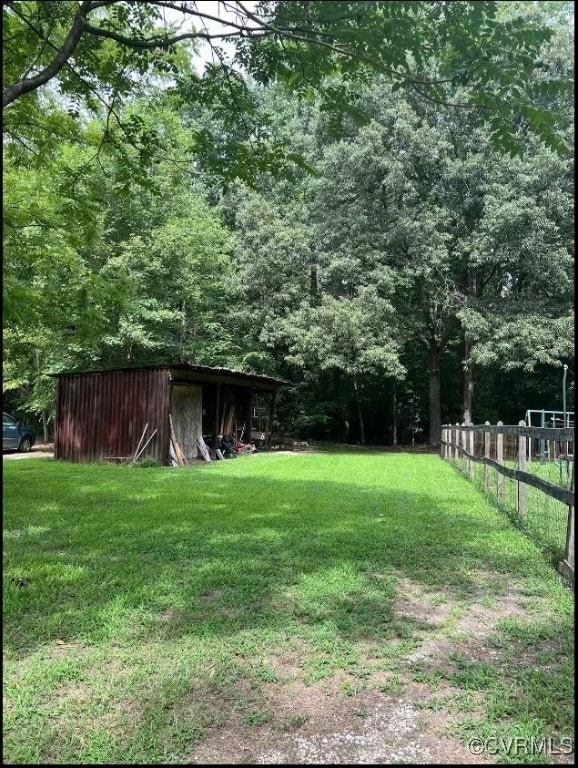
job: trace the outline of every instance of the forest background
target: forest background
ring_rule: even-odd
[[[573,409],[573,2],[360,2],[222,3],[230,19],[220,32],[209,26],[216,3],[13,2],[4,4],[4,160],[3,385],[5,409],[33,423],[48,440],[54,424],[55,385],[52,373],[181,361],[253,371],[287,379],[277,401],[276,430],[304,438],[380,444],[439,441],[441,423],[461,421],[518,423],[528,409],[562,409],[562,365],[568,365],[567,408]],[[195,66],[201,41],[210,46],[214,57],[201,74]],[[179,28],[173,20],[181,10],[189,26]]]

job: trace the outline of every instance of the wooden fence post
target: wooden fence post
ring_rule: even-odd
[[[526,470],[526,461],[527,437],[523,435],[520,435],[518,441],[518,468],[521,472]],[[522,481],[518,480],[518,516],[523,519],[526,515],[526,490],[525,485]],[[524,420],[519,420],[519,426],[527,426]]]
[[[459,447],[460,443],[459,423],[456,423],[454,432],[455,436],[454,445],[455,445],[454,450],[454,463],[457,463],[458,458],[460,455]]]
[[[475,433],[472,425],[470,425],[471,429],[468,434],[469,442],[469,452],[472,457],[474,454],[474,441]],[[468,460],[469,474],[470,478],[474,480],[475,472],[475,462]]]
[[[569,505],[566,542],[565,559],[559,564],[558,569],[560,573],[571,580],[574,585],[575,549],[574,551],[575,540],[575,526],[574,521],[575,513],[575,509],[574,505]],[[575,489],[575,464],[573,463],[571,484],[570,488],[573,492]]]
[[[491,433],[488,431],[484,431],[484,454],[485,458],[490,458],[490,443]],[[483,475],[484,488],[486,493],[489,491],[489,468],[487,464],[484,464]],[[489,426],[490,422],[486,421],[484,426]]]
[[[503,433],[497,431],[496,436],[496,462],[501,465],[503,465]],[[498,503],[503,503],[503,492],[504,476],[498,472],[497,475],[497,497]],[[503,422],[498,420],[497,424],[498,428],[503,426]]]
[[[442,442],[440,446],[440,454],[442,458],[447,458],[447,427],[442,427],[442,437],[441,435]]]
[[[462,455],[463,463],[464,461],[463,470],[467,470],[467,463],[465,452],[467,449],[467,436],[466,438],[467,433],[463,430],[461,432],[461,437]],[[461,427],[465,426],[465,423],[462,423]]]

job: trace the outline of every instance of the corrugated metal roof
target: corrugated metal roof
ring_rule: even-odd
[[[279,386],[291,383],[285,380],[259,374],[248,372],[239,371],[222,367],[214,367],[185,363],[171,363],[167,364],[163,364],[140,366],[133,366],[82,371],[72,371],[62,372],[49,375],[56,377],[75,375],[84,375],[100,373],[116,372],[174,370],[212,376],[220,376],[253,382]]]

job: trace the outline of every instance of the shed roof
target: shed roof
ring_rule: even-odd
[[[200,378],[231,380],[236,380],[255,387],[272,388],[276,388],[289,382],[285,380],[259,374],[234,370],[222,367],[214,367],[184,363],[166,363],[165,364],[119,367],[85,371],[68,371],[53,374],[49,374],[54,377],[59,377],[77,375],[87,375],[112,372],[159,370],[179,371],[184,373],[195,374]]]

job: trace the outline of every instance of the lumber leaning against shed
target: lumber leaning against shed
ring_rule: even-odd
[[[173,424],[172,417],[169,413],[169,420],[171,439],[179,466],[185,466],[186,462],[179,445],[176,440]]]
[[[202,437],[197,438],[197,446],[204,460],[210,462],[211,458],[207,447]]]
[[[136,449],[133,455],[132,461],[135,462],[140,448],[145,435],[149,425],[147,421],[144,428]]]
[[[169,442],[169,458],[170,466],[176,467],[180,465],[179,464],[174,447],[174,446],[171,439]]]
[[[156,428],[143,446],[140,450],[135,459],[133,459],[133,463],[137,461],[144,452],[144,451],[152,440],[156,434],[158,430]]]

